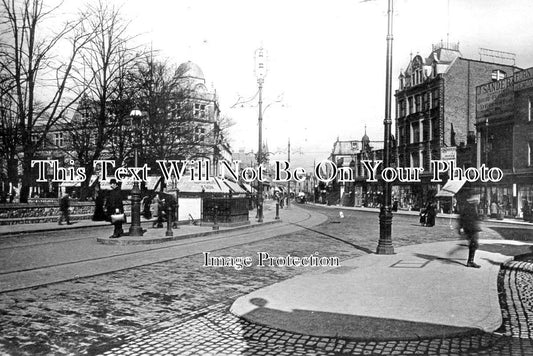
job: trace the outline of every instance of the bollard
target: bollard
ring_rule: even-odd
[[[165,236],[169,237],[173,236],[172,227],[171,229],[172,217],[172,209],[169,203],[167,206],[167,229],[165,235]]]
[[[212,226],[213,231],[214,230],[219,230],[219,226],[217,222],[217,213],[218,207],[216,204],[214,207],[213,228]]]
[[[279,202],[277,202],[276,205],[276,213],[275,220],[279,220],[280,219],[279,214]]]

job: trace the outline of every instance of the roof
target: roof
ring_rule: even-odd
[[[357,140],[351,140],[349,141],[336,141],[334,144],[333,150],[332,151],[332,155],[352,155],[360,151],[361,145],[359,141]]]
[[[203,72],[200,67],[196,64],[190,61],[183,63],[178,67],[178,72],[180,77],[187,78],[193,78],[200,79],[205,81],[205,78]]]

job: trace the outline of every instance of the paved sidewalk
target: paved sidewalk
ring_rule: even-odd
[[[498,297],[497,278],[501,263],[508,261],[515,255],[531,253],[533,245],[515,241],[495,240],[482,240],[475,260],[481,265],[480,269],[466,268],[464,264],[468,251],[465,241],[443,242],[415,245],[397,248],[394,255],[380,255],[372,254],[341,262],[339,267],[324,267],[319,271],[299,276],[255,291],[236,300],[231,308],[231,312],[251,322],[282,330],[308,335],[368,340],[398,339],[405,340],[432,337],[454,336],[481,330],[491,333],[499,327],[502,321]]]
[[[127,228],[130,224],[124,225],[126,234],[120,238],[98,237],[97,241],[102,244],[113,245],[136,245],[157,244],[191,238],[200,237],[232,231],[243,230],[282,222],[281,218],[275,220],[275,208],[270,204],[266,204],[264,210],[263,222],[259,222],[254,218],[255,212],[250,210],[250,220],[245,224],[230,226],[219,225],[218,228],[214,228],[213,224],[193,225],[192,224],[178,225],[178,229],[172,229],[171,236],[167,236],[167,223],[165,222],[163,228],[155,228],[145,229],[143,236],[128,236]],[[282,210],[281,214],[285,213]]]
[[[380,209],[378,208],[356,207],[343,206],[335,205],[328,205],[313,203],[306,203],[314,206],[319,206],[325,208],[335,209],[342,210],[352,210],[359,211],[374,212],[379,213]],[[514,219],[510,218],[496,219],[488,217],[482,220],[487,223],[500,223],[513,224],[520,225],[533,226],[533,223],[525,221],[522,219]],[[399,210],[393,213],[393,215],[406,215],[419,216],[420,212],[419,211]],[[452,214],[438,213],[436,218],[447,219],[458,219],[460,215],[456,214]]]
[[[0,236],[18,235],[20,234],[44,232],[69,230],[74,229],[102,226],[108,226],[111,224],[106,221],[94,221],[90,220],[76,220],[70,225],[64,224],[60,225],[56,222],[36,223],[20,224],[4,225],[0,225]],[[267,220],[271,218],[273,219],[275,215],[275,205],[270,201],[266,201],[265,206],[264,215]],[[141,215],[141,223],[145,228],[153,223],[157,218],[145,219]],[[251,224],[256,223],[255,214],[256,210],[251,210],[249,215]],[[123,225],[128,227],[131,220],[131,213],[128,217],[128,224]],[[283,216],[284,209],[280,209],[280,216]],[[164,229],[162,229],[163,233],[162,234],[164,237]]]

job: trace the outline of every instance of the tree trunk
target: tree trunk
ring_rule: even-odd
[[[90,194],[91,187],[89,186],[94,170],[92,162],[89,164],[87,164],[83,167],[85,167],[86,178],[85,180],[81,182],[80,195],[80,201],[86,201]]]
[[[31,165],[32,157],[31,153],[25,152],[22,166],[23,170],[22,181],[22,186],[20,192],[20,203],[27,203],[29,198],[30,188],[34,181],[33,179],[33,175],[31,171]]]

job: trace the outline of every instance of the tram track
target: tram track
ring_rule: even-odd
[[[70,278],[66,278],[59,281],[48,282],[44,282],[40,284],[17,288],[1,288],[0,293],[34,287],[38,285],[45,285],[98,275],[108,274],[122,270],[162,263],[196,254],[199,252],[193,252],[182,255],[165,258],[159,258],[155,260],[144,263],[139,259],[131,257],[147,255],[159,251],[163,251],[168,254],[168,251],[177,248],[187,248],[194,250],[194,246],[200,246],[222,240],[232,239],[236,239],[235,243],[225,244],[218,249],[222,249],[230,247],[241,246],[253,242],[265,240],[289,233],[292,231],[284,231],[290,226],[299,230],[305,228],[305,223],[318,214],[312,214],[307,211],[302,211],[302,217],[294,221],[260,227],[257,233],[263,235],[268,235],[263,238],[259,237],[252,240],[237,241],[252,232],[248,229],[239,232],[235,231],[229,231],[211,236],[207,236],[200,238],[196,238],[186,239],[175,242],[168,242],[161,246],[135,251],[131,251],[109,255],[76,260],[37,266],[28,268],[22,268],[11,270],[0,271],[1,280],[16,280],[18,275],[26,275],[29,273],[34,273],[41,274],[58,269],[67,270],[71,267],[79,267],[83,265],[93,265],[102,261],[108,260],[120,260],[126,258],[140,261],[133,266],[129,265],[123,268],[117,268],[101,273],[96,273],[82,276],[74,275]],[[36,247],[46,244],[60,244],[74,241],[94,238],[94,236],[84,238],[69,239],[58,241],[43,242],[0,248],[5,250],[21,248]],[[280,231],[280,234],[276,234],[275,231]]]

